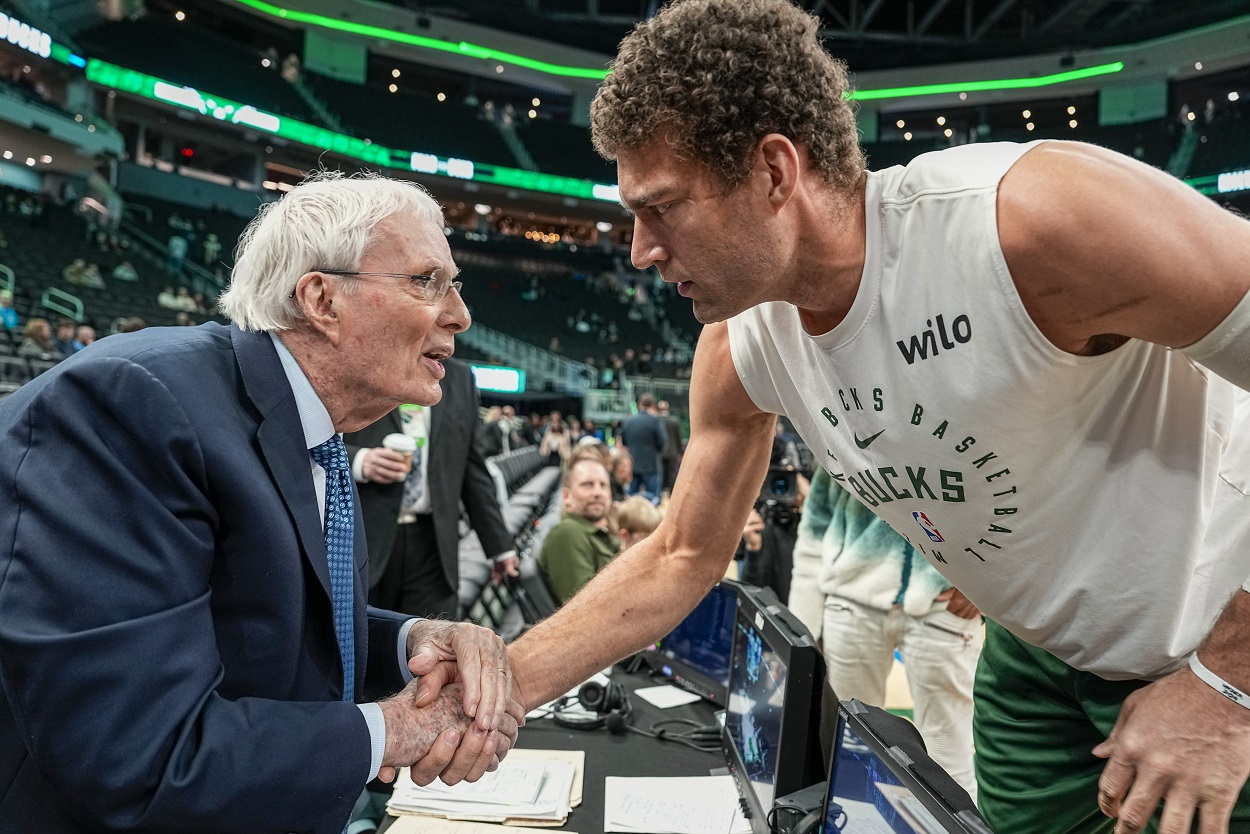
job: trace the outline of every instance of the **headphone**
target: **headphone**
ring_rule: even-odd
[[[558,725],[567,729],[594,730],[605,728],[614,735],[632,733],[663,741],[668,741],[706,752],[720,752],[720,728],[716,725],[702,725],[688,719],[668,719],[655,723],[649,731],[632,726],[629,722],[633,709],[625,686],[611,680],[605,685],[589,680],[580,687],[575,697],[566,695],[557,700],[551,711],[552,720]],[[575,701],[594,715],[589,716],[565,714]],[[662,728],[673,723],[693,728],[677,731]]]
[[[567,729],[594,730],[606,727],[611,734],[622,734],[627,732],[629,718],[634,710],[623,685],[610,680],[606,685],[589,680],[578,689],[575,702],[594,715],[589,717],[574,717],[564,714],[572,704],[570,696],[562,696],[553,707],[552,718],[556,724]]]

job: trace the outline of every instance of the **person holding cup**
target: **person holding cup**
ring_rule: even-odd
[[[518,576],[516,553],[501,516],[494,485],[476,442],[480,426],[478,390],[468,365],[446,359],[442,399],[435,407],[400,406],[372,425],[344,437],[359,491],[369,554],[369,600],[374,606],[425,617],[458,618],[459,559],[459,505],[462,500],[498,580],[504,572]]]

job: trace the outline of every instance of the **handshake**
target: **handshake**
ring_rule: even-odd
[[[489,630],[466,623],[425,620],[415,623],[407,640],[408,669],[415,677],[403,690],[378,703],[386,723],[386,744],[379,779],[392,782],[399,767],[410,766],[414,783],[425,786],[440,776],[445,784],[477,780],[486,772],[495,770],[511,748],[524,721],[525,710],[515,693],[506,650],[502,640]]]

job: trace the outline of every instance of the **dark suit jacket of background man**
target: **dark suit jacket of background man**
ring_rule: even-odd
[[[341,699],[341,662],[335,633],[324,539],[305,439],[292,391],[269,336],[208,323],[197,328],[158,328],[102,340],[29,383],[0,405],[0,833],[86,834],[106,827],[224,832],[299,831],[338,834],[370,773],[370,735],[358,707]],[[402,687],[396,645],[404,617],[365,607],[366,550],[357,512],[355,600],[356,698],[370,701]]]
[[[502,520],[495,485],[476,440],[481,422],[479,412],[479,394],[469,366],[455,360],[445,361],[446,376],[441,382],[442,400],[432,408],[429,440],[428,481],[437,549],[449,589],[455,594],[459,583],[459,509],[462,499],[471,524],[479,537],[488,559],[515,547]],[[376,590],[386,570],[396,535],[403,490],[403,481],[390,484],[358,483],[370,556],[370,584]],[[344,435],[349,458],[353,460],[361,448],[378,447],[387,434],[404,432],[398,408],[367,428]]]

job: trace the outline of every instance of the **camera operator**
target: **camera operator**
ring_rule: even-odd
[[[808,480],[790,465],[789,458],[781,456],[778,464],[770,467],[755,507],[748,518],[735,558],[740,560],[739,579],[745,583],[773,589],[779,599],[788,600],[799,516],[808,487]]]

